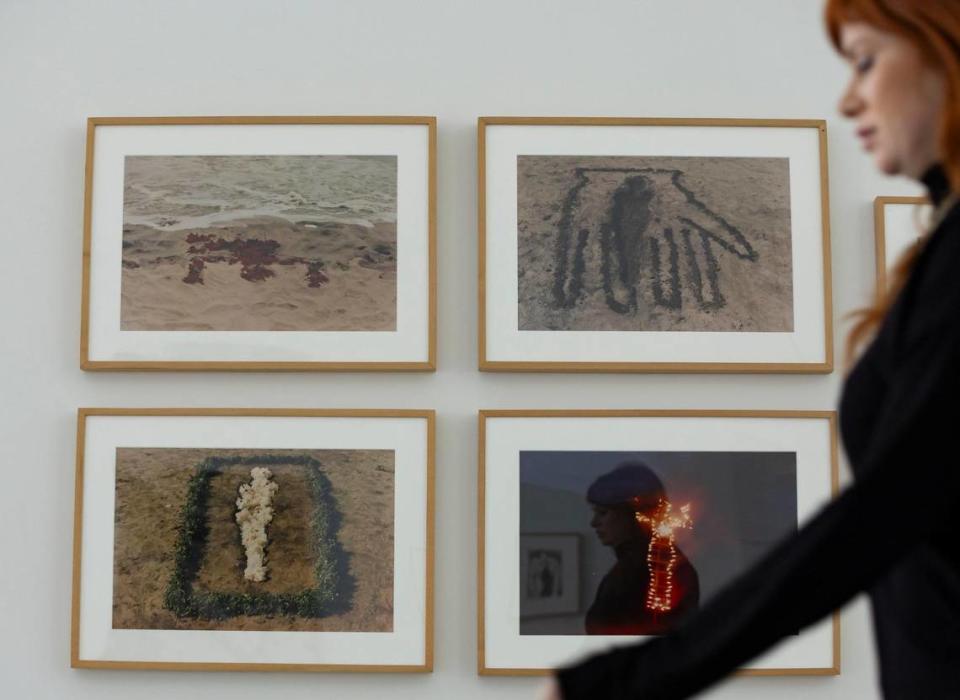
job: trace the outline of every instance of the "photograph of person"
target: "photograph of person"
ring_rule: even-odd
[[[700,605],[796,529],[798,508],[797,457],[795,452],[669,451],[557,451],[520,451],[520,635],[591,635],[646,636],[665,634],[696,613]],[[561,550],[562,542],[573,539],[579,543],[576,549]]]
[[[601,543],[615,551],[617,561],[601,581],[594,600],[586,614],[585,629],[588,634],[625,634],[646,635],[661,634],[699,607],[699,580],[695,569],[685,555],[673,542],[673,526],[664,518],[668,502],[665,488],[652,470],[641,462],[625,463],[594,481],[586,495],[594,513],[590,523]],[[678,520],[678,526],[689,525],[689,516]]]

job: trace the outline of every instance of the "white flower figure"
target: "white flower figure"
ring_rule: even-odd
[[[273,515],[272,500],[279,487],[275,482],[270,481],[273,472],[264,467],[251,468],[251,484],[241,484],[236,504],[238,509],[235,517],[241,532],[241,540],[246,552],[247,563],[244,575],[245,580],[260,582],[265,580],[267,571],[265,550],[268,540],[265,527],[272,521]]]

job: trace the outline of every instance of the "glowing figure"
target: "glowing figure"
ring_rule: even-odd
[[[675,530],[682,528],[692,528],[692,520],[689,513],[690,504],[683,505],[677,514],[673,513],[672,503],[661,498],[651,516],[637,511],[635,517],[638,523],[649,525],[651,533],[647,557],[650,575],[647,591],[646,608],[656,612],[669,612],[673,606],[673,573],[678,558],[675,543]]]

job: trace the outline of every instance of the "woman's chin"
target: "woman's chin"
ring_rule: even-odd
[[[900,174],[899,164],[895,160],[880,152],[874,152],[874,163],[876,168],[882,173],[889,176],[892,176]]]

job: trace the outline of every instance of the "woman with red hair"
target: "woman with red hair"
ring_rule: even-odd
[[[960,131],[960,0],[827,0],[826,22],[833,44],[852,67],[852,77],[839,103],[841,114],[855,122],[856,132],[880,171],[923,181],[936,210],[927,235],[896,265],[892,287],[862,313],[848,340],[849,355],[862,351],[846,379],[840,408],[842,439],[857,481],[806,525],[716,597],[680,628],[648,643],[607,653],[558,671],[544,697],[568,700],[611,698],[648,700],[687,699],[786,637],[822,619],[863,591],[871,595],[884,698],[938,700],[960,697],[960,476],[955,438],[960,382]]]

